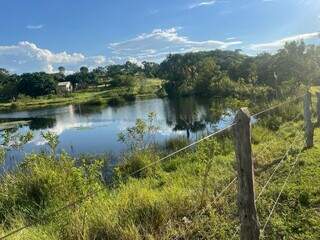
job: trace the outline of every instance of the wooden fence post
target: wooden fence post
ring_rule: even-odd
[[[247,108],[241,108],[237,113],[235,119],[234,133],[235,141],[235,152],[237,161],[238,179],[238,204],[240,219],[240,240],[258,240],[260,234],[255,202],[253,163],[252,159],[251,136],[250,114]]]
[[[314,129],[311,118],[312,117],[311,110],[311,93],[309,92],[307,92],[304,98],[304,120],[305,136],[306,140],[305,144],[305,148],[309,148],[313,147],[313,141]]]
[[[317,113],[317,126],[320,126],[320,92],[318,92],[316,93],[317,99],[317,107],[316,105],[317,111],[316,109]]]

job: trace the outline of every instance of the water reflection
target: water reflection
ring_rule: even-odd
[[[190,133],[196,133],[202,131],[206,128],[205,117],[207,113],[205,107],[197,103],[196,99],[188,98],[186,99],[180,99],[168,101],[168,108],[166,112],[166,118],[168,125],[173,126],[173,131],[185,131],[188,139],[190,139]]]
[[[125,150],[125,146],[117,141],[117,135],[126,128],[134,125],[137,118],[146,119],[149,112],[155,112],[157,115],[157,124],[159,127],[159,131],[156,135],[156,141],[161,142],[171,137],[183,135],[192,140],[216,130],[224,127],[232,121],[233,111],[226,105],[215,99],[182,98],[173,100],[165,99],[157,99],[139,100],[126,106],[110,107],[83,105],[71,105],[64,107],[18,112],[6,113],[0,114],[0,119],[11,119],[12,121],[23,120],[29,123],[23,126],[16,126],[14,131],[23,132],[33,129],[35,137],[32,142],[26,145],[24,150],[27,152],[36,152],[41,150],[45,143],[41,136],[41,131],[52,131],[59,135],[60,142],[59,149],[63,149],[72,154],[90,153],[99,154],[99,153],[112,152],[116,155]]]
[[[56,118],[32,118],[29,125],[30,130],[35,131],[33,130],[38,130],[52,128],[55,126],[56,122]]]

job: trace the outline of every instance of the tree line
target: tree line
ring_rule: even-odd
[[[13,100],[21,94],[34,97],[57,93],[57,83],[65,81],[70,81],[75,89],[85,89],[91,86],[119,87],[121,86],[132,87],[143,78],[159,78],[164,79],[163,88],[168,96],[175,97],[191,95],[210,96],[250,96],[254,94],[261,97],[279,97],[294,93],[301,85],[317,84],[320,76],[320,46],[307,45],[302,41],[287,42],[284,47],[273,54],[263,53],[256,56],[250,56],[239,50],[230,51],[226,50],[219,50],[180,54],[171,54],[160,64],[152,62],[144,62],[137,64],[129,61],[124,64],[117,64],[96,68],[90,71],[86,66],[81,67],[79,71],[72,74],[66,74],[66,69],[61,66],[58,73],[49,74],[44,72],[24,73],[20,75],[12,74],[5,69],[0,69],[0,99],[5,100]]]
[[[307,45],[302,41],[293,41],[295,42],[286,43],[284,47],[274,54],[267,53],[263,53],[256,56],[249,56],[241,52],[241,50],[231,51],[217,50],[213,51],[170,55],[160,65],[160,71],[161,77],[168,80],[164,85],[167,93],[172,96],[195,95],[202,95],[206,96],[217,95],[249,95],[256,94],[265,97],[280,97],[292,94],[302,85],[318,84],[320,77],[320,46],[311,45]]]
[[[74,90],[80,90],[85,89],[91,86],[103,85],[113,87],[119,87],[123,86],[132,87],[142,78],[153,78],[157,75],[159,64],[150,62],[144,62],[140,65],[128,61],[124,64],[113,65],[102,67],[98,67],[90,71],[86,66],[81,67],[78,72],[70,74],[66,74],[66,69],[62,66],[58,68],[59,72],[50,74],[44,72],[24,73],[20,75],[12,74],[7,70],[3,68],[0,68],[0,100],[14,100],[20,95],[25,95],[33,97],[43,96],[51,94],[57,94],[57,87],[58,83],[67,81],[72,83]]]

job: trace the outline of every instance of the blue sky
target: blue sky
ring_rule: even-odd
[[[240,49],[249,54],[256,54],[265,51],[274,52],[288,40],[304,39],[308,42],[319,44],[320,10],[320,0],[314,0],[140,0],[30,0],[26,1],[16,0],[1,0],[0,27],[0,66],[16,73],[38,71],[56,72],[59,65],[65,66],[69,72],[76,71],[80,66],[85,65],[91,68],[102,65],[127,61],[140,62],[144,60],[160,62],[168,53],[180,53],[191,51],[222,49]]]

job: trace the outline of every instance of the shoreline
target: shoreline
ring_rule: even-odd
[[[90,104],[90,101],[93,101],[98,100],[91,105],[111,105],[107,102],[114,98],[120,98],[121,101],[126,103],[131,101],[125,99],[124,96],[128,93],[128,89],[125,87],[120,87],[118,88],[93,91],[89,91],[75,92],[70,94],[72,95],[68,97],[58,96],[56,95],[51,98],[48,96],[41,98],[32,98],[20,99],[15,102],[6,102],[0,103],[0,112],[22,111],[26,110],[39,109],[50,107],[65,106],[71,104],[83,104],[87,103]],[[146,88],[143,92],[139,93],[135,88],[131,94],[134,98],[141,99],[146,99],[151,98],[158,97],[157,92],[160,88],[162,84],[156,83],[152,83],[145,86]]]

